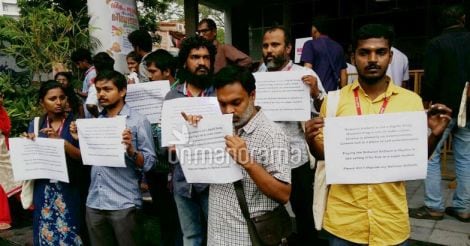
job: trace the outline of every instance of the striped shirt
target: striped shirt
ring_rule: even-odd
[[[138,183],[138,173],[141,171],[135,166],[135,162],[126,154],[125,156],[126,168],[117,167],[93,166],[91,172],[91,181],[86,206],[91,208],[105,210],[120,210],[135,207],[140,207],[142,204],[142,198]],[[126,127],[130,128],[132,133],[132,143],[136,150],[143,154],[144,160],[143,171],[146,172],[153,168],[156,160],[154,144],[152,138],[152,131],[150,123],[144,116],[131,109],[125,104],[119,115],[126,115]],[[106,112],[105,111],[98,117],[102,118],[106,117]]]

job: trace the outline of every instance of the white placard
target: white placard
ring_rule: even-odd
[[[310,119],[311,110],[309,86],[302,82],[301,78],[309,72],[303,71],[289,71],[285,72],[258,72],[253,74],[256,80],[256,99],[255,104],[263,109],[263,111],[268,118],[273,121],[305,121]]]
[[[231,183],[243,178],[242,172],[239,166],[230,156],[225,150],[226,146],[224,136],[233,134],[232,114],[213,117],[206,117],[201,120],[196,127],[188,125],[189,143],[181,145],[176,145],[177,153],[183,172],[188,183]]]
[[[177,144],[183,144],[187,143],[187,139],[183,135],[187,132],[186,123],[180,112],[185,112],[186,114],[199,115],[205,117],[213,115],[217,116],[221,116],[222,114],[216,97],[185,97],[183,98],[178,98],[170,100],[166,100],[163,104],[162,113],[162,147]]]
[[[64,140],[62,139],[36,138],[35,141],[24,138],[10,138],[10,154],[14,178],[17,181],[21,180],[40,179],[46,179],[59,180],[68,183],[69,179],[68,175],[65,155]]]
[[[425,179],[427,170],[427,121],[425,112],[416,112],[381,114],[372,115],[325,118],[324,138],[326,177],[327,184],[340,184],[381,183],[408,180]]]
[[[302,53],[304,44],[308,41],[313,39],[311,38],[313,37],[306,37],[304,38],[299,38],[295,40],[295,57],[294,62],[296,63],[300,63]]]
[[[77,125],[80,144],[80,149],[83,162],[86,165],[117,167],[126,167],[124,154],[125,152],[125,147],[122,143],[122,134],[126,126],[126,120],[125,116],[119,116],[115,117],[109,118],[85,119],[77,119],[76,123]]]
[[[127,89],[126,100],[126,104],[131,108],[137,111],[141,114],[146,116],[150,123],[161,123],[161,112],[165,95],[170,91],[170,84],[168,80],[164,80],[162,81],[153,81],[144,83],[132,84],[128,85]]]

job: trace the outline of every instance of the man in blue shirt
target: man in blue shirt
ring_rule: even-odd
[[[126,168],[118,167],[93,166],[91,172],[91,182],[86,204],[86,219],[92,245],[136,245],[134,234],[136,223],[135,219],[136,209],[142,206],[142,199],[138,184],[138,172],[142,170],[147,173],[155,164],[156,159],[150,123],[146,118],[127,106],[125,102],[127,87],[126,77],[118,72],[114,71],[104,71],[97,76],[95,82],[99,103],[104,109],[98,118],[103,118],[121,116],[126,117],[126,128],[122,135],[123,139],[122,143],[126,146],[125,160]]]
[[[336,90],[346,85],[347,83],[347,74],[346,70],[347,66],[344,56],[343,48],[337,42],[322,34],[326,30],[323,20],[317,20],[313,22],[311,31],[312,39],[306,42],[303,47],[301,58],[301,60],[304,64],[304,66],[312,69],[317,73],[326,91]]]

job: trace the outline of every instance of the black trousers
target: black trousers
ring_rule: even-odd
[[[120,210],[100,210],[87,207],[86,210],[86,219],[90,240],[92,246],[106,246],[110,245],[129,246],[138,245],[136,235],[136,207]]]
[[[313,212],[312,208],[313,202],[313,190],[314,170],[310,169],[310,163],[308,162],[301,166],[291,170],[291,187],[292,187],[290,199],[291,206],[295,215],[297,234],[293,239],[292,245],[314,245],[318,240],[318,234],[314,226]]]
[[[167,246],[182,245],[182,235],[179,222],[176,205],[174,198],[168,187],[168,172],[161,172],[153,170],[145,173],[150,192],[153,202],[153,206],[160,221],[160,231],[161,239],[160,246]]]

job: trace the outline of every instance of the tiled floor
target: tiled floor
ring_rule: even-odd
[[[411,238],[418,241],[427,242],[443,245],[470,246],[470,223],[463,223],[452,217],[446,215],[443,220],[439,221],[429,220],[420,220],[411,218],[410,221],[412,227]],[[407,182],[407,190],[408,204],[410,208],[415,208],[423,205],[424,187],[424,181],[420,180],[421,181],[411,181]],[[442,180],[442,188],[445,195],[446,202],[446,206],[451,206],[452,197],[454,190],[448,188],[449,181]]]

